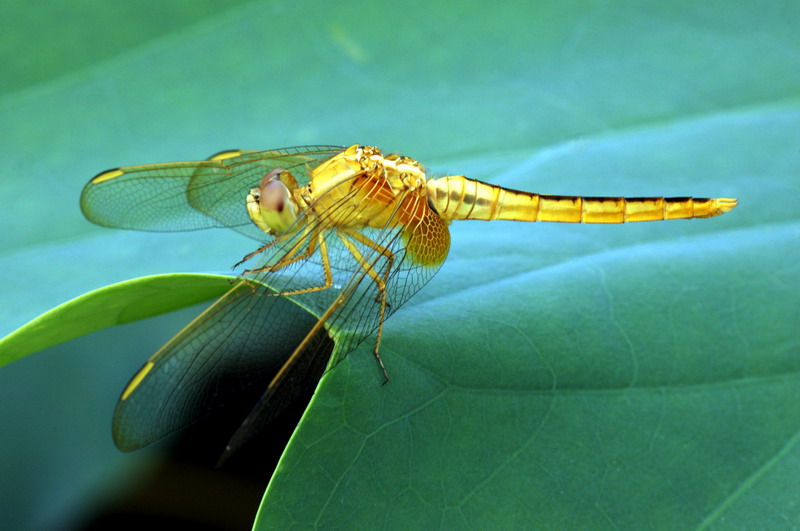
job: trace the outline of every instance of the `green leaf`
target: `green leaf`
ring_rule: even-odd
[[[0,271],[7,277],[0,307],[0,337],[50,309],[106,285],[145,275],[225,270],[253,248],[252,242],[224,231],[184,234],[137,234],[91,227],[81,216],[76,203],[83,183],[101,170],[127,164],[201,159],[222,149],[361,142],[413,156],[441,174],[463,174],[512,187],[553,194],[738,196],[742,204],[730,214],[709,220],[601,227],[467,222],[453,225],[452,254],[437,277],[387,323],[381,351],[392,381],[383,385],[368,342],[325,376],[269,487],[257,520],[259,526],[578,528],[790,527],[800,525],[797,478],[799,254],[800,43],[797,2],[594,2],[578,1],[486,4],[421,2],[404,5],[374,3],[252,2],[224,13],[200,10],[185,16],[154,6],[136,13],[90,8],[93,17],[66,18],[56,3],[43,5],[35,17],[5,16],[9,71],[22,77],[0,95],[0,122],[9,137],[2,142]],[[141,457],[115,454],[107,430],[117,393],[142,361],[191,315],[95,334],[19,360],[0,371],[3,469],[1,528],[52,527],[105,496],[114,472]],[[104,324],[69,323],[74,333]],[[22,20],[41,30],[33,38]]]
[[[631,145],[626,173],[641,170],[663,151],[714,153],[720,169],[703,163],[694,182],[741,196],[742,206],[725,217],[705,221],[624,227],[548,226],[454,228],[454,255],[431,285],[427,301],[395,316],[385,330],[382,353],[392,381],[382,387],[367,345],[349,357],[350,364],[328,374],[285,453],[261,506],[258,528],[363,526],[422,527],[433,522],[444,528],[514,528],[534,526],[565,528],[715,527],[730,521],[746,526],[781,527],[800,518],[794,507],[800,392],[798,322],[800,255],[796,242],[800,227],[792,203],[799,197],[795,178],[782,170],[795,155],[789,146],[800,112],[757,112],[693,120],[609,137],[564,150],[550,167],[584,166],[604,181],[620,179],[604,169],[620,146]],[[774,175],[764,191],[764,180],[746,177],[750,166],[761,166],[763,173]],[[518,187],[517,176],[526,172],[510,170],[507,184]],[[761,131],[770,131],[770,142],[757,142]]]
[[[219,297],[230,290],[233,277],[214,275],[184,274],[172,274],[139,278],[111,285],[92,291],[58,306],[31,321],[0,340],[0,366],[32,353],[109,326],[120,325],[161,314]]]

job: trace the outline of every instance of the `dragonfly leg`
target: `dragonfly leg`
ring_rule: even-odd
[[[296,295],[319,291],[323,291],[330,288],[333,284],[333,277],[330,265],[330,261],[327,248],[327,244],[324,238],[324,234],[319,232],[315,239],[318,243],[320,251],[325,279],[325,283],[319,286],[288,291],[284,291],[278,294],[282,296],[291,295]]]
[[[257,255],[267,250],[276,244],[281,239],[276,237],[268,243],[260,247],[254,251],[246,255],[238,262],[231,268],[234,269],[244,263],[251,259]]]
[[[387,248],[378,244],[358,231],[353,231],[346,234],[366,246],[376,251],[386,258],[387,260],[385,271],[383,275],[384,287],[387,281],[392,268],[394,260],[394,254]],[[381,303],[381,295],[380,293],[375,297],[375,302]],[[391,305],[387,299],[386,305],[390,307]]]
[[[384,384],[389,381],[388,374],[379,353],[379,348],[382,336],[383,326],[385,319],[385,312],[387,304],[387,298],[386,281],[363,256],[352,241],[347,238],[354,238],[355,232],[339,233],[340,239],[368,276],[373,280],[378,290],[378,295],[377,297],[380,301],[380,310],[379,323],[376,342],[373,353],[380,366],[384,376]],[[391,255],[391,252],[362,235],[358,240],[368,246],[380,252],[386,256],[380,249]],[[387,280],[390,269],[387,269],[386,276]],[[388,260],[393,260],[393,254],[391,258],[387,256]]]
[[[307,252],[303,256],[296,258],[299,260],[311,255],[318,244],[320,251],[325,279],[322,285],[294,290],[283,291],[275,293],[263,294],[266,296],[286,296],[297,295],[329,289],[333,284],[333,277],[331,269],[329,256],[324,236],[321,232],[317,231],[317,233],[313,241],[314,243],[310,243]],[[272,272],[272,268],[263,268],[263,270]]]
[[[274,264],[258,268],[244,270],[242,274],[252,274],[266,272],[274,272],[286,267],[298,261],[308,258],[315,252],[319,230],[313,230],[313,235],[309,239],[309,234],[312,230],[307,228],[304,233],[292,247]],[[308,245],[305,251],[298,255],[296,254],[308,239]]]

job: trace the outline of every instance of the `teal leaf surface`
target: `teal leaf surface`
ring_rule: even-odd
[[[80,17],[47,2],[36,12],[4,15],[5,84],[0,85],[3,166],[0,170],[0,268],[6,280],[0,304],[0,336],[6,336],[61,304],[128,279],[181,296],[149,300],[135,316],[156,315],[213,295],[220,285],[196,283],[195,273],[226,273],[256,243],[227,230],[158,235],[93,227],[81,217],[77,202],[83,184],[103,169],[133,164],[203,159],[223,149],[362,143],[413,156],[437,174],[461,174],[514,188],[552,194],[738,197],[741,205],[721,218],[611,226],[454,222],[450,256],[437,276],[387,322],[381,349],[391,380],[384,386],[368,340],[324,376],[266,491],[256,522],[259,528],[313,527],[368,528],[767,528],[800,526],[797,441],[800,435],[800,314],[800,148],[800,6],[795,2],[511,2],[490,4],[313,2],[179,3],[183,8],[97,9],[87,0]],[[0,370],[2,441],[1,528],[51,527],[77,520],[144,472],[149,453],[117,454],[108,431],[118,391],[146,358],[200,310],[100,331],[19,359]],[[63,340],[119,320],[88,312],[84,320],[56,320],[51,331]],[[53,343],[28,333],[22,347],[4,351],[5,362]],[[121,308],[131,292],[109,289],[93,307]]]

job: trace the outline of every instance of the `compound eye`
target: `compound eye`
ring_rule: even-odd
[[[279,175],[287,170],[282,168],[275,168],[266,174],[262,177],[260,185],[262,189],[269,182],[274,180],[278,180]]]
[[[284,210],[287,200],[289,200],[289,192],[287,187],[281,182],[277,180],[272,180],[267,182],[263,182],[258,200],[262,210],[280,213]]]
[[[293,195],[293,190],[297,190],[297,183],[291,173],[281,168],[276,168],[264,175],[258,188],[252,188],[247,198],[247,212],[252,221],[262,230],[268,234],[277,235],[284,233],[297,222],[300,214],[300,209]]]

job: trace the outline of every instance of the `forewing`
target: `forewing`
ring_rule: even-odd
[[[240,282],[158,351],[129,383],[116,407],[113,420],[113,435],[118,448],[128,451],[142,447],[190,424],[222,405],[226,396],[239,395],[249,388],[260,393],[268,384],[273,375],[313,326],[317,319],[285,298],[256,293],[248,282]]]
[[[155,231],[183,231],[228,226],[260,241],[271,239],[251,223],[246,210],[246,198],[250,189],[259,186],[261,177],[272,169],[279,168],[290,169],[303,185],[314,167],[342,149],[334,146],[311,146],[265,151],[236,151],[224,152],[206,161],[170,163],[123,167],[98,174],[86,185],[81,196],[81,208],[86,218],[97,224],[119,228]]]

